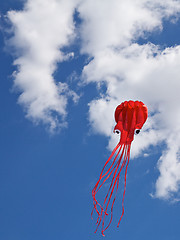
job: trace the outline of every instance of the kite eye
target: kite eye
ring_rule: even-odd
[[[116,129],[115,128],[114,133],[119,134],[120,134],[120,130]]]
[[[135,135],[139,134],[140,133],[140,129],[136,129],[135,131]]]

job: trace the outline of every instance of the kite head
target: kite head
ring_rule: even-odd
[[[146,120],[148,115],[148,111],[146,106],[143,102],[139,101],[133,101],[129,100],[131,101],[126,101],[122,103],[118,106],[117,107],[115,111],[115,120],[117,124],[114,128],[114,132],[119,134],[120,133],[121,133],[120,142],[122,144],[128,144],[132,142],[134,138],[134,134],[138,134],[140,131]]]

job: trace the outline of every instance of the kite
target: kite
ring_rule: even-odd
[[[146,106],[143,102],[139,101],[126,101],[117,106],[115,113],[115,118],[116,124],[114,128],[114,133],[120,134],[120,141],[114,149],[105,164],[101,172],[99,179],[95,185],[92,191],[93,203],[94,206],[91,214],[91,218],[95,209],[98,216],[96,221],[97,226],[95,232],[96,233],[99,226],[102,224],[102,228],[101,232],[104,237],[104,232],[110,225],[112,221],[113,213],[113,207],[115,202],[118,189],[121,171],[125,168],[124,181],[124,189],[122,199],[122,212],[117,226],[118,228],[124,213],[124,201],[126,188],[126,184],[127,170],[130,158],[130,152],[131,144],[134,139],[134,134],[139,134],[140,130],[143,126],[146,120],[148,115],[148,111]],[[96,196],[97,193],[108,179],[111,179],[109,188],[105,197],[103,204],[101,204],[97,201]],[[110,220],[105,228],[105,217],[109,215],[108,209],[111,202]]]

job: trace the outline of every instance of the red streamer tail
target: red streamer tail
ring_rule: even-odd
[[[122,213],[119,221],[117,227],[119,227],[120,222],[124,214],[124,202],[126,187],[127,170],[129,162],[130,156],[130,150],[131,144],[120,144],[119,142],[112,152],[110,156],[106,162],[101,172],[99,179],[96,184],[92,191],[93,203],[94,206],[91,214],[91,218],[95,209],[97,216],[98,214],[96,225],[97,223],[97,227],[95,231],[96,233],[98,229],[98,228],[102,222],[102,230],[101,232],[104,237],[104,231],[107,230],[110,225],[112,221],[113,213],[113,209],[116,198],[117,193],[119,186],[119,181],[121,172],[124,167],[125,169],[124,188],[122,202]],[[111,176],[111,180],[109,188],[104,200],[103,204],[101,204],[97,201],[96,196],[96,195],[103,185]],[[105,219],[108,214],[108,208],[111,201],[112,200],[111,208],[110,213],[110,220],[107,226],[105,227],[104,228],[105,223]],[[113,195],[113,200],[112,198]]]

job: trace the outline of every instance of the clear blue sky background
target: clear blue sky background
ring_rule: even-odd
[[[107,149],[108,139],[102,136],[90,134],[90,126],[87,118],[88,106],[89,101],[99,96],[94,84],[83,87],[83,94],[80,102],[69,109],[68,122],[68,128],[63,130],[57,135],[51,136],[47,133],[42,125],[35,126],[26,118],[22,109],[17,103],[18,93],[11,91],[13,82],[11,75],[15,68],[12,66],[13,58],[5,51],[4,42],[4,34],[2,30],[0,37],[0,106],[1,112],[0,125],[0,240],[70,240],[74,239],[83,240],[103,239],[100,232],[94,234],[95,222],[91,220],[92,200],[91,192],[103,165],[110,153]],[[106,232],[106,239],[143,240],[180,240],[180,208],[179,204],[173,204],[157,199],[152,199],[149,194],[154,191],[154,184],[159,173],[155,167],[160,154],[161,145],[150,149],[152,153],[149,157],[136,159],[130,162],[128,173],[127,188],[125,200],[125,214],[118,230],[115,226],[121,213],[115,210],[112,225]],[[149,37],[152,42],[169,46],[180,43],[180,23],[175,24],[165,23],[163,32],[159,34],[154,34]],[[64,64],[60,77],[67,77],[71,67],[81,72],[84,56],[76,61]],[[11,9],[21,9],[21,2],[14,0],[0,1],[0,9],[2,15]],[[60,73],[56,72],[56,79]]]

